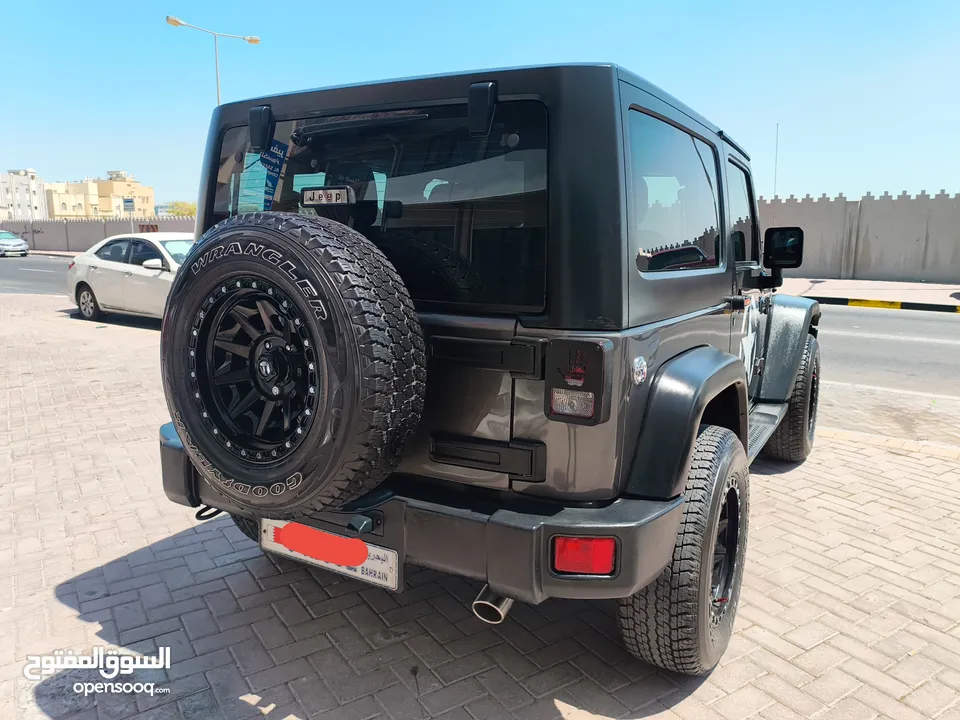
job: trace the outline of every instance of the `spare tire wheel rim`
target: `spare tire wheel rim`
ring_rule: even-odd
[[[256,465],[270,465],[281,461],[294,451],[309,431],[326,391],[326,377],[320,370],[324,365],[323,350],[290,297],[276,285],[259,277],[242,276],[233,278],[213,288],[194,317],[188,348],[191,385],[194,403],[210,434],[227,451],[244,462]]]

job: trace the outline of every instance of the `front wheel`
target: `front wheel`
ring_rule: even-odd
[[[689,675],[703,675],[716,666],[729,644],[739,600],[746,552],[749,520],[749,474],[747,457],[741,442],[730,429],[704,425],[697,439],[684,491],[684,512],[670,563],[653,583],[629,597],[619,600],[619,624],[626,649],[637,658],[667,670]]]
[[[819,394],[820,370],[820,356],[819,345],[815,336],[807,334],[798,373],[785,416],[763,449],[764,455],[773,459],[791,462],[800,462],[806,459],[812,450],[816,428]]]

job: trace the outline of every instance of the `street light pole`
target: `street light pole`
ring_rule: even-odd
[[[189,27],[213,36],[215,49],[215,64],[217,95],[217,104],[219,107],[221,101],[220,92],[220,81],[219,64],[218,41],[219,37],[240,39],[250,44],[256,45],[260,43],[260,38],[257,36],[245,36],[220,33],[216,32],[187,23],[173,16],[166,16],[166,22],[172,26],[177,27]]]
[[[218,45],[218,35],[214,33],[215,58],[216,78],[217,100],[217,105],[221,105],[220,82],[219,64]]]

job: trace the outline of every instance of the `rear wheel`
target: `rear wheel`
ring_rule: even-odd
[[[684,512],[670,563],[653,583],[632,596],[619,600],[619,621],[625,647],[637,658],[667,670],[690,675],[703,675],[715,667],[729,644],[739,599],[747,544],[749,505],[749,474],[747,457],[740,440],[729,429],[705,425],[698,436],[684,491]]]
[[[92,288],[85,284],[81,284],[77,290],[77,302],[80,313],[83,318],[89,320],[97,320],[101,318],[103,314],[94,294]]]
[[[763,450],[764,455],[774,459],[792,462],[800,462],[806,459],[812,450],[815,437],[819,396],[820,368],[820,353],[817,338],[808,334],[805,343],[798,373],[785,416],[766,444]]]

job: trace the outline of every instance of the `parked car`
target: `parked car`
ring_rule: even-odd
[[[24,256],[28,255],[29,251],[27,242],[12,232],[0,230],[0,257],[5,257],[9,255],[20,255]]]
[[[117,235],[107,238],[72,260],[67,270],[67,294],[77,305],[83,317],[92,320],[99,319],[105,312],[112,312],[161,318],[173,279],[194,242],[194,234],[181,232],[155,232],[151,233]]]
[[[776,293],[784,270],[802,263],[802,229],[760,227],[748,155],[726,133],[676,99],[625,69],[607,64],[486,71],[285,94],[218,106],[211,120],[197,222],[199,236],[171,290],[160,338],[162,381],[172,421],[160,429],[163,487],[169,500],[200,509],[198,520],[224,512],[264,550],[393,591],[403,590],[405,565],[426,567],[485,583],[471,607],[479,620],[500,624],[516,601],[537,604],[549,598],[616,599],[623,643],[633,655],[667,670],[702,675],[717,665],[730,640],[747,556],[751,462],[760,455],[798,463],[808,456],[815,437],[820,366],[817,301]],[[716,252],[662,255],[652,268],[638,261],[660,248],[685,247],[715,237]],[[737,245],[733,218],[741,218],[745,241]]]

